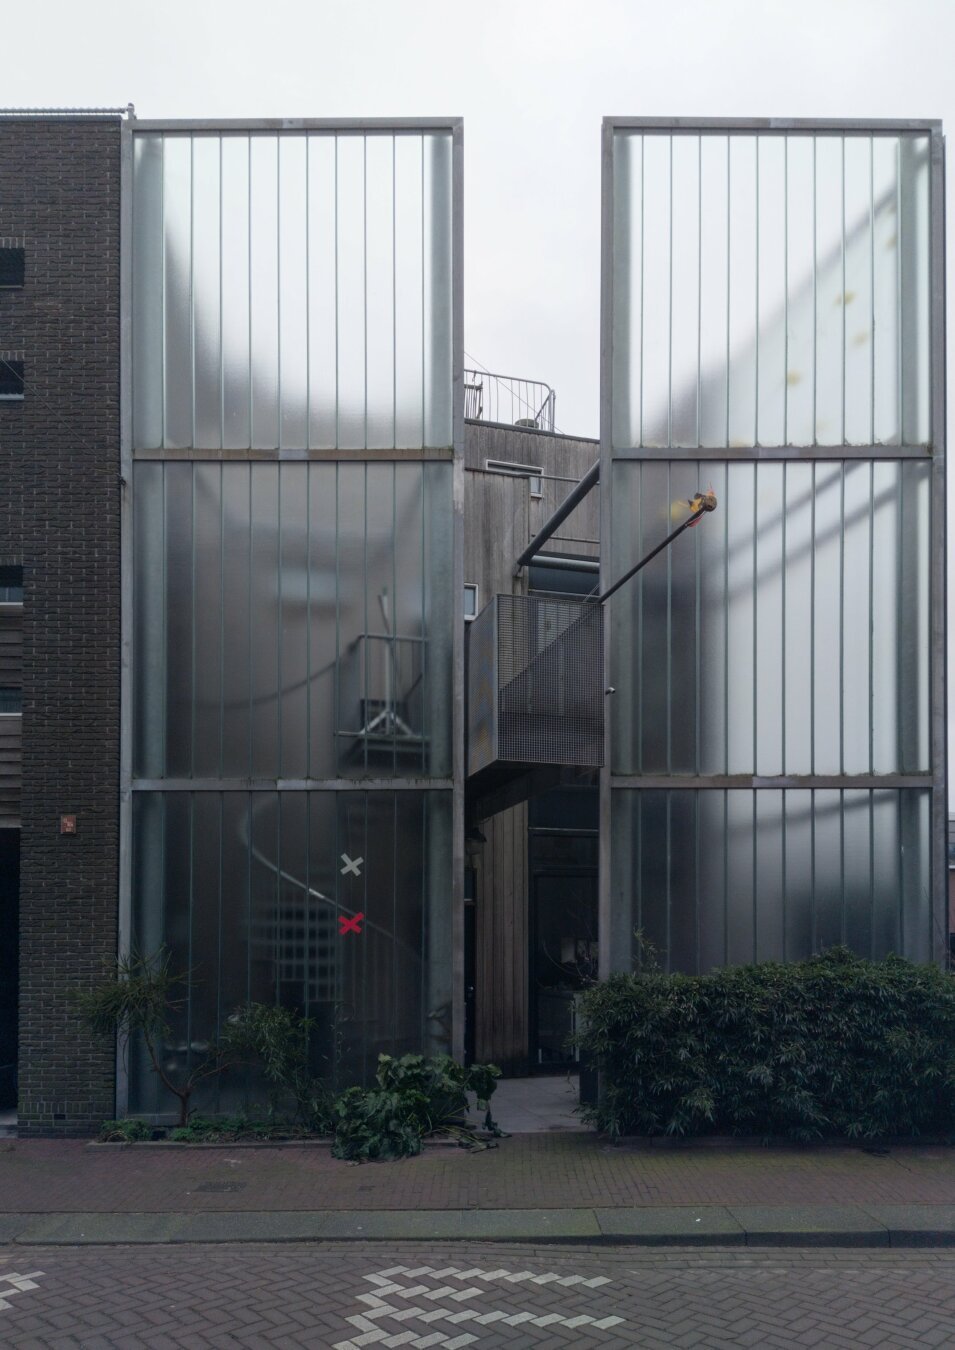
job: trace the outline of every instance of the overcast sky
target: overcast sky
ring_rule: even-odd
[[[557,389],[557,422],[564,431],[596,436],[598,409],[599,205],[600,125],[603,114],[678,115],[940,117],[955,126],[955,0],[622,0],[488,0],[466,5],[447,0],[189,0],[84,0],[36,0],[18,11],[16,59],[5,63],[0,99],[5,105],[134,105],[141,117],[462,115],[465,120],[466,246],[466,349],[489,369],[544,380]]]
[[[603,115],[941,118],[955,128],[955,0],[521,0],[268,0],[149,0],[35,0],[19,8],[0,87],[0,102],[8,106],[123,105],[132,100],[140,117],[461,115],[465,118],[466,351],[489,369],[547,381],[557,390],[557,422],[562,431],[595,436],[598,430],[600,125]]]

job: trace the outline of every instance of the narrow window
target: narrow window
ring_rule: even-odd
[[[25,268],[25,249],[21,247],[0,247],[0,289],[18,288],[24,286]]]
[[[7,714],[20,714],[22,710],[22,690],[16,687],[0,686],[0,715]]]
[[[24,596],[23,587],[23,570],[21,566],[13,565],[0,565],[0,603],[7,603],[22,604]]]
[[[474,583],[465,583],[464,588],[464,617],[466,621],[470,621],[477,617],[479,590],[478,584]]]
[[[9,360],[0,356],[0,399],[12,400],[17,399],[22,400],[24,393],[24,364],[22,360]]]

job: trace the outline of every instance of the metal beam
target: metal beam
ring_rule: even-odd
[[[598,482],[600,477],[600,460],[597,460],[548,519],[531,542],[518,558],[515,565],[515,573],[529,562],[540,549],[552,536],[560,525],[589,493]]]

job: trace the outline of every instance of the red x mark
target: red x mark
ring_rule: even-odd
[[[358,912],[352,919],[344,915],[339,915],[340,935],[344,935],[350,932],[361,933],[361,923],[364,918],[363,912]]]

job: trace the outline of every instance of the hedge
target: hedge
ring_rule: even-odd
[[[955,976],[896,957],[873,963],[841,947],[797,964],[765,963],[721,970],[704,976],[656,973],[614,976],[588,990],[582,1000],[581,1052],[601,1069],[600,1102],[584,1111],[590,1121],[613,1136],[632,1134],[786,1136],[795,1140],[951,1134],[955,1127]]]

